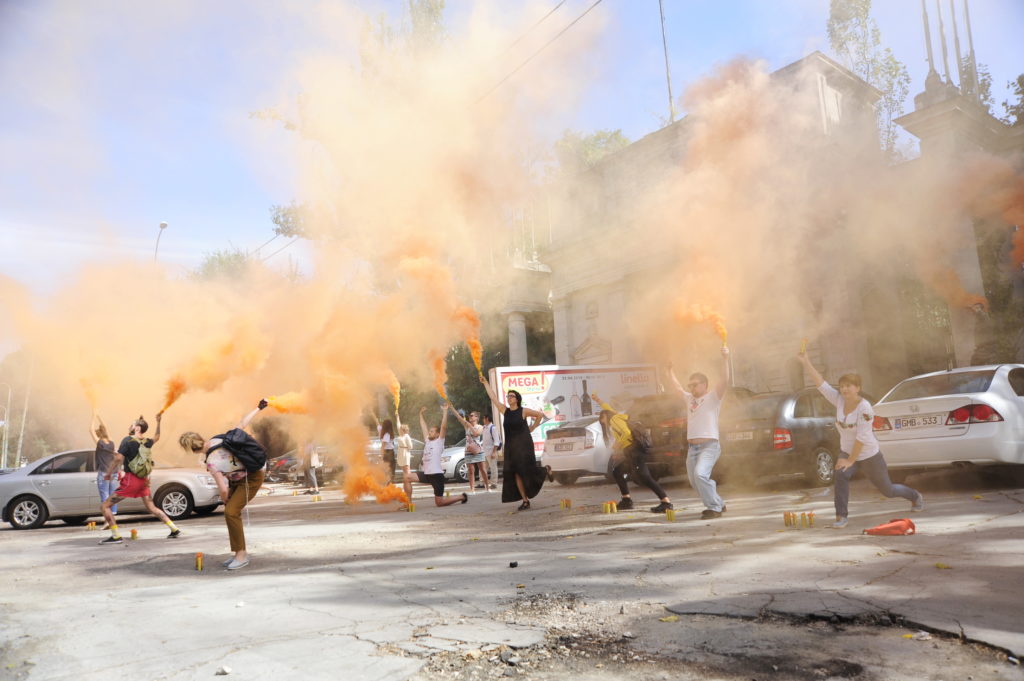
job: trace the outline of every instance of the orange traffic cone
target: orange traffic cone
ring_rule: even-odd
[[[878,535],[911,535],[916,533],[916,528],[912,520],[904,518],[905,519],[892,519],[887,523],[871,528],[863,530],[863,534]]]

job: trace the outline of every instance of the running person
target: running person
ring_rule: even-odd
[[[140,477],[131,472],[130,467],[132,461],[141,455],[143,448],[149,450],[159,441],[162,414],[158,413],[156,417],[156,427],[153,438],[143,438],[148,429],[148,424],[142,416],[132,423],[129,436],[124,438],[108,466],[104,478],[108,481],[114,480],[118,467],[123,465],[123,474],[118,489],[104,501],[101,508],[112,535],[100,543],[105,544],[118,544],[124,540],[119,533],[116,518],[112,509],[124,498],[141,498],[148,511],[167,525],[171,529],[168,538],[176,538],[181,535],[181,531],[169,517],[154,504],[151,495],[148,477]]]
[[[403,485],[406,496],[411,502],[412,498],[412,483],[417,482],[432,485],[435,505],[439,507],[448,506],[457,503],[464,503],[468,502],[468,496],[464,493],[456,497],[445,498],[444,494],[445,478],[441,462],[446,432],[446,425],[450,404],[446,403],[442,408],[442,418],[440,428],[431,425],[428,429],[424,416],[427,407],[422,407],[420,411],[420,423],[425,442],[421,464],[421,470],[417,472],[409,472],[404,476]]]
[[[688,440],[687,473],[691,486],[698,492],[705,507],[700,517],[705,520],[718,518],[728,509],[717,492],[717,482],[710,477],[714,466],[721,454],[719,417],[722,401],[730,383],[729,352],[728,347],[722,346],[722,363],[718,382],[713,390],[709,390],[709,379],[704,373],[692,373],[687,385],[689,391],[683,389],[669,365],[669,375],[675,387],[687,401],[687,436]]]
[[[532,507],[530,501],[542,488],[545,478],[549,481],[553,480],[550,466],[538,467],[531,431],[538,426],[543,417],[542,412],[522,407],[522,395],[514,390],[509,390],[506,395],[508,406],[499,401],[486,378],[482,375],[480,379],[492,403],[504,417],[504,436],[503,441],[505,453],[503,471],[504,475],[502,493],[502,503],[508,503],[522,500],[518,510],[528,510]],[[533,418],[532,426],[526,422],[526,418]]]
[[[923,495],[910,487],[892,482],[877,439],[873,431],[874,412],[869,402],[860,395],[862,383],[859,375],[854,373],[845,374],[838,379],[839,391],[830,386],[813,366],[805,352],[801,352],[798,356],[820,393],[836,407],[836,425],[839,431],[841,452],[835,466],[834,500],[836,519],[831,527],[841,529],[848,525],[848,508],[850,480],[858,467],[862,468],[873,485],[886,497],[901,496],[912,503],[911,511],[920,511],[924,509]]]
[[[224,444],[225,439],[232,431],[207,440],[195,432],[184,432],[179,439],[180,446],[187,451],[203,455],[206,467],[215,479],[221,498],[225,503],[224,514],[229,536],[230,550],[235,554],[222,564],[229,570],[241,569],[249,564],[241,514],[242,510],[256,495],[263,484],[266,471],[265,467],[255,471],[248,471]],[[267,401],[261,399],[257,407],[244,416],[235,428],[243,431],[257,414],[268,405]],[[247,437],[252,437],[245,433],[241,433]]]
[[[627,472],[634,472],[638,481],[646,486],[657,495],[661,503],[651,509],[652,512],[661,513],[674,507],[665,491],[650,473],[647,462],[648,450],[634,439],[630,425],[628,414],[616,412],[610,404],[603,402],[595,392],[591,398],[602,407],[599,418],[605,443],[614,442],[613,448],[620,459],[613,469],[612,473],[622,495],[618,508],[622,510],[633,509],[633,503],[630,495],[626,476]]]
[[[453,409],[453,413],[466,430],[466,441],[465,460],[467,464],[467,475],[469,486],[469,494],[475,494],[475,479],[474,472],[478,472],[485,489],[490,492],[488,477],[486,468],[485,453],[481,441],[484,429],[479,423],[479,412],[474,411],[469,413],[468,420],[463,418],[459,412]]]

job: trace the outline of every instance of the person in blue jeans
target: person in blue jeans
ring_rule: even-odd
[[[116,491],[120,482],[116,477],[110,480],[106,479],[106,471],[110,468],[115,452],[115,445],[108,435],[107,429],[98,414],[94,414],[90,429],[90,434],[96,447],[95,456],[95,468],[97,472],[97,486],[101,504]],[[112,512],[116,514],[117,508],[115,504],[112,508]]]
[[[834,493],[836,520],[831,527],[839,529],[846,527],[848,522],[849,483],[857,469],[861,469],[876,488],[886,497],[898,496],[906,499],[912,503],[911,511],[920,511],[924,509],[923,495],[908,486],[892,482],[877,439],[873,432],[874,412],[869,402],[860,395],[862,384],[860,376],[854,373],[845,374],[839,378],[837,390],[824,381],[820,373],[814,368],[805,351],[797,355],[821,394],[837,407],[836,424],[840,438],[840,456],[835,466],[836,471]]]
[[[717,484],[711,477],[713,469],[721,454],[719,420],[721,405],[730,383],[729,349],[722,346],[722,361],[718,380],[713,389],[709,389],[709,379],[704,373],[692,373],[685,389],[681,386],[670,365],[668,369],[669,376],[676,389],[684,396],[687,407],[687,438],[688,444],[687,467],[688,478],[692,487],[698,492],[705,507],[699,518],[706,520],[719,518],[728,509],[717,492]],[[672,505],[664,503],[652,510],[658,512],[669,509]]]

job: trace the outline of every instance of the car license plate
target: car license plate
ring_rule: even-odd
[[[905,417],[895,417],[893,420],[893,428],[897,430],[919,428],[932,427],[944,424],[944,414],[928,414],[919,416]]]
[[[572,451],[573,447],[573,443],[559,443],[554,445],[554,451]]]
[[[727,434],[727,439],[731,441],[741,441],[752,440],[754,435],[753,431],[741,431]]]

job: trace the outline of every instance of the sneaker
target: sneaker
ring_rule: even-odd
[[[924,499],[922,494],[918,491],[916,498],[912,503],[911,511],[918,512],[924,510]]]
[[[178,538],[181,534],[181,530],[179,529],[175,529],[168,533],[170,534],[166,537],[170,539]]]
[[[119,544],[123,543],[123,538],[119,536],[111,536],[98,543],[103,544]]]
[[[222,566],[226,568],[228,568],[231,563],[235,560],[233,556],[222,562]]]
[[[492,493],[494,490],[494,488],[492,487],[488,487],[486,490],[487,493]]]
[[[235,570],[243,568],[249,564],[249,560],[248,558],[240,562],[232,558],[230,562],[225,566],[227,570]]]
[[[493,490],[497,489],[497,485],[493,483],[491,483],[490,488],[488,489]]]
[[[835,522],[830,526],[834,529],[840,529],[845,528],[848,524],[848,518],[843,517],[841,518],[837,518]]]
[[[618,510],[627,510],[635,508],[631,498],[622,498],[617,505]]]
[[[710,509],[706,509],[700,514],[700,519],[704,520],[720,518],[722,515],[722,511],[715,511]]]
[[[665,502],[661,502],[660,504],[650,509],[651,513],[663,513],[666,511],[674,508],[673,504]]]

